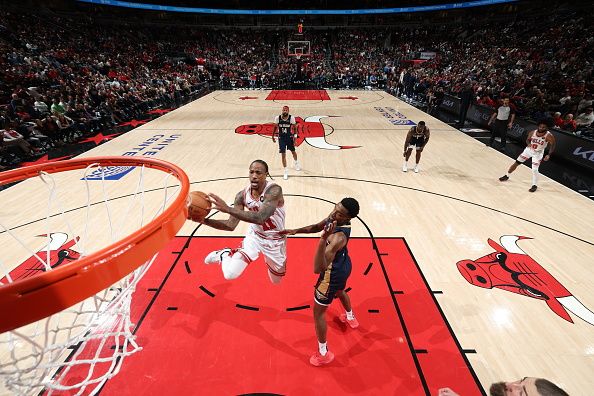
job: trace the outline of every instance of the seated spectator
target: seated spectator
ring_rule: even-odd
[[[60,128],[56,122],[56,118],[47,114],[45,118],[38,124],[40,128],[43,135],[47,136],[59,145],[63,145],[63,141],[60,132]]]
[[[573,114],[570,113],[566,115],[566,116],[561,127],[562,129],[573,132],[576,131],[577,127],[576,122],[573,118]]]
[[[559,101],[559,102],[562,107],[567,106],[571,103],[571,99],[570,90],[566,89],[565,91],[565,95]]]
[[[41,133],[37,122],[28,122],[21,124],[17,130],[17,132],[21,133],[29,143],[38,148],[45,145],[47,147],[51,146],[50,139],[46,136]]]
[[[578,113],[583,111],[589,107],[592,107],[593,102],[592,97],[590,94],[586,94],[580,101],[577,108]]]
[[[60,102],[58,98],[54,98],[50,109],[52,114],[57,116],[58,114],[62,114],[66,111],[64,107]]]
[[[485,93],[481,98],[477,100],[477,104],[488,106],[492,108],[495,108],[496,106],[496,102],[492,99],[491,99],[489,95]]]
[[[49,110],[48,106],[43,99],[45,98],[39,97],[34,103],[35,108],[42,116],[49,112]]]
[[[562,129],[563,127],[564,121],[562,117],[560,112],[555,112],[552,119],[554,126]]]
[[[23,111],[24,105],[22,99],[19,98],[17,94],[12,94],[11,96],[11,100],[9,104],[9,109],[11,113],[13,115]]]
[[[71,142],[72,141],[77,130],[72,119],[68,117],[63,114],[59,114],[56,118],[56,122],[60,130],[62,137]]]
[[[35,155],[32,146],[24,139],[23,135],[20,134],[13,129],[3,129],[2,132],[3,144],[7,147],[14,146],[12,147],[17,147],[26,155]]]
[[[490,396],[506,396],[511,395],[534,396],[569,396],[568,393],[550,381],[542,378],[526,377],[521,380],[513,382],[503,382],[493,383],[490,388],[489,391]],[[443,388],[438,390],[438,396],[460,396],[449,388]]]
[[[593,108],[592,107],[588,107],[585,112],[578,115],[575,120],[578,129],[581,128],[585,128],[590,126],[594,120]]]

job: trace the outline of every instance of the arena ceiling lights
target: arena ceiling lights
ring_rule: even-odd
[[[464,2],[433,5],[391,8],[361,9],[343,10],[339,9],[329,10],[270,10],[219,9],[207,8],[183,7],[151,4],[112,0],[77,0],[80,2],[111,6],[149,10],[188,13],[215,14],[248,15],[357,15],[407,13],[418,12],[437,11],[476,7],[515,2],[519,0],[480,0]]]

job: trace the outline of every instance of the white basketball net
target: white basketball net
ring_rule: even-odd
[[[42,320],[0,335],[0,390],[0,394],[35,395],[44,392],[49,395],[66,394],[96,394],[104,383],[119,372],[125,357],[142,349],[135,341],[134,326],[130,318],[131,299],[137,284],[155,259],[156,254],[151,259],[111,286],[82,302]],[[47,203],[45,246],[41,248],[31,247],[19,231],[22,225],[12,225],[4,223],[4,215],[0,220],[0,231],[2,244],[10,236],[13,245],[20,246],[37,266],[36,270],[51,271],[57,257],[62,257],[78,253],[82,258],[98,248],[93,230],[97,226],[93,220],[98,217],[97,211],[104,211],[102,228],[107,235],[106,243],[115,242],[152,220],[166,208],[169,201],[176,197],[179,187],[171,188],[168,184],[172,177],[159,171],[149,170],[159,174],[160,187],[151,189],[153,195],[146,201],[145,174],[149,171],[142,166],[134,170],[138,175],[138,183],[126,183],[135,190],[126,196],[110,197],[109,191],[114,182],[104,179],[111,169],[98,167],[95,163],[79,173],[77,180],[86,187],[86,203],[78,208],[84,212],[82,224],[71,220],[68,213],[72,211],[67,200],[70,194],[60,191],[54,175],[43,174],[38,178],[46,189]],[[14,275],[22,278],[23,274],[7,269],[7,265],[0,261],[0,283],[15,282]],[[55,228],[67,229],[72,246],[57,252],[58,244],[63,245],[65,233],[56,233]],[[92,167],[99,180],[92,181],[85,179]],[[154,194],[163,194],[163,198],[156,201]],[[96,195],[92,193],[94,187],[100,187]],[[17,185],[7,190],[2,194],[21,186]]]

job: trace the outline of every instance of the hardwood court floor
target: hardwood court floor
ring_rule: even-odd
[[[510,159],[440,121],[381,91],[327,91],[331,100],[266,100],[268,91],[217,91],[87,152],[83,156],[146,154],[176,163],[186,170],[195,190],[214,192],[231,202],[236,192],[246,186],[248,164],[255,159],[267,160],[274,181],[282,186],[287,206],[287,228],[292,228],[317,222],[331,211],[331,203],[350,195],[361,202],[360,219],[353,222],[353,237],[403,238],[444,315],[482,386],[487,390],[491,382],[532,376],[550,379],[573,395],[589,395],[594,371],[594,314],[586,312],[580,315],[591,323],[561,309],[557,299],[574,295],[585,307],[594,308],[593,280],[594,234],[594,202],[542,175],[537,193],[529,193],[531,173],[528,167],[519,167],[507,183],[497,181],[510,165]],[[290,113],[302,119],[301,133],[306,138],[297,148],[303,171],[290,170],[290,178],[284,182],[278,149],[267,134],[270,124],[286,103],[291,107]],[[420,173],[401,172],[404,139],[411,124],[425,119],[432,137],[423,154]],[[496,251],[487,241],[511,245],[505,235],[524,236],[516,244],[527,255],[507,253],[508,261],[469,266],[461,260],[475,260]],[[234,232],[226,233],[187,222],[179,236],[243,236],[247,226],[241,223]],[[12,201],[13,211],[26,210],[17,201],[28,193],[18,185],[0,193]],[[142,142],[173,137],[171,142],[161,148],[145,148]],[[250,293],[250,287],[239,278],[231,285]],[[478,284],[499,286],[492,289],[474,286]],[[374,316],[361,315],[361,319],[372,321]],[[311,348],[316,346],[312,327]],[[306,288],[304,295],[309,297],[311,290]],[[281,288],[292,288],[288,281]],[[341,335],[329,333],[329,339]],[[310,272],[310,262],[303,265]],[[493,256],[485,261],[498,261]]]

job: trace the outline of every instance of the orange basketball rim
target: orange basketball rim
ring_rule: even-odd
[[[86,168],[94,164],[102,167],[121,166],[145,167],[166,172],[177,178],[181,186],[178,196],[167,208],[150,222],[128,236],[78,260],[60,266],[51,271],[43,272],[37,275],[0,286],[0,312],[11,314],[0,315],[0,333],[9,331],[52,315],[80,302],[106,288],[131,272],[149,259],[172,239],[183,225],[187,217],[187,209],[186,202],[189,190],[189,179],[181,168],[165,161],[148,158],[116,157],[91,157],[36,165],[0,173],[0,185],[20,181],[46,173],[55,173]]]

